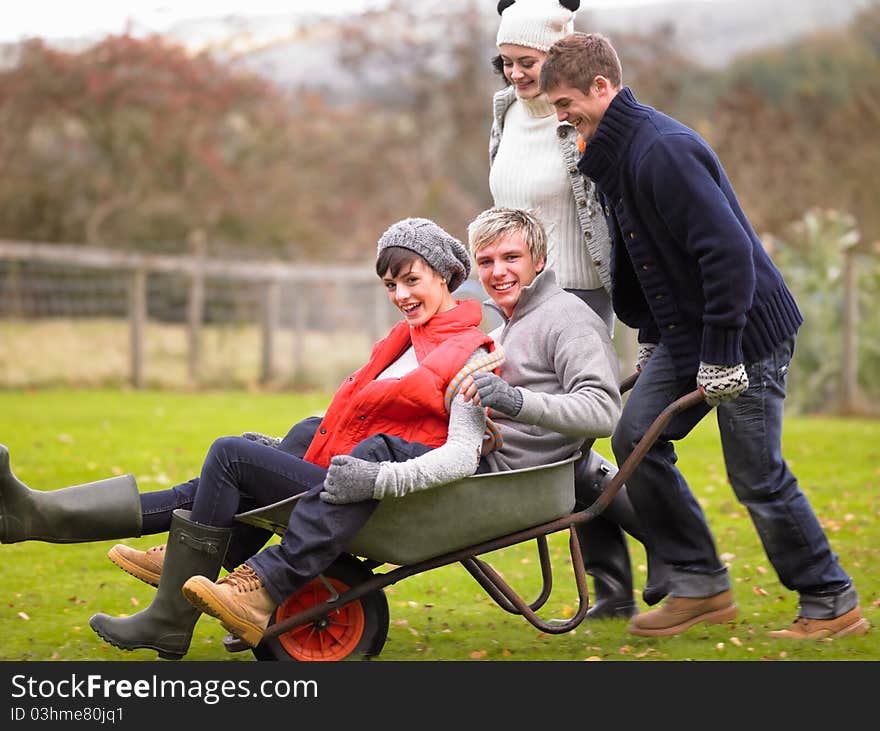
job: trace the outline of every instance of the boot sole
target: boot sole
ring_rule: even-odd
[[[870,623],[864,618],[860,618],[859,620],[833,633],[824,630],[811,634],[797,634],[793,633],[789,630],[784,630],[769,632],[767,636],[777,639],[816,640],[841,638],[847,636],[858,636],[866,634],[870,629]]]
[[[264,629],[237,616],[228,609],[225,603],[214,595],[212,582],[197,576],[190,579],[183,585],[182,592],[191,605],[202,612],[218,619],[226,630],[252,647],[256,647],[262,639],[264,633]]]
[[[185,653],[168,651],[168,650],[152,645],[148,645],[128,646],[121,644],[106,634],[90,619],[89,624],[93,631],[104,641],[116,648],[130,652],[137,649],[147,649],[156,651],[160,658],[170,660],[178,660],[182,659]]]
[[[651,637],[672,636],[680,633],[699,623],[720,624],[733,620],[737,615],[737,605],[735,605],[699,615],[677,625],[660,628],[642,628],[630,625],[628,629],[630,633],[638,636]]]
[[[124,556],[116,550],[116,545],[108,551],[107,556],[110,561],[127,573],[133,576],[143,582],[154,587],[158,587],[161,576],[161,573],[152,572],[130,561]]]
[[[866,634],[870,629],[870,623],[864,618],[863,618],[830,636],[833,638],[838,638],[846,636],[858,636]]]

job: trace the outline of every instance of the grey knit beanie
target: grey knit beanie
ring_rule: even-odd
[[[470,271],[470,262],[468,252],[461,242],[432,221],[424,218],[408,218],[391,225],[379,239],[377,247],[377,257],[385,248],[394,246],[408,249],[418,254],[436,271],[445,278],[450,292],[456,290],[468,276]]]

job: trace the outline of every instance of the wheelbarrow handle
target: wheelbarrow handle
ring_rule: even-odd
[[[586,509],[581,514],[584,520],[589,519],[602,512],[612,501],[618,491],[632,474],[647,453],[653,446],[659,436],[666,428],[674,416],[704,401],[704,394],[699,388],[681,397],[665,408],[655,420],[645,433],[609,483],[605,487],[597,499]],[[639,375],[635,374],[622,383],[631,382],[630,389]]]
[[[633,388],[640,374],[641,373],[637,372],[632,374],[626,378],[620,383],[619,388],[620,395],[624,394]]]

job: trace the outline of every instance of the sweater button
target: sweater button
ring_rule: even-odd
[[[606,205],[604,208],[604,212],[606,216],[610,216],[611,212],[609,206]]]
[[[634,232],[629,232],[628,236],[629,236],[630,239],[634,239],[635,237],[635,236]]]
[[[365,419],[365,415],[360,415],[359,418],[359,420],[363,420]]]
[[[594,259],[592,263],[593,263],[593,265],[597,267],[601,266],[602,262],[598,259]]]
[[[588,240],[592,239],[592,233],[590,230],[586,230],[583,234],[585,239]]]
[[[327,433],[327,432],[326,428],[322,428],[321,427],[320,432],[322,435]]]
[[[579,207],[584,207],[587,205],[587,201],[584,199],[578,199],[577,203]]]
[[[670,331],[674,330],[676,328],[676,324],[673,323],[673,324],[668,325],[666,329]]]
[[[662,294],[659,294],[655,295],[655,300],[663,300],[665,297],[665,295],[661,293]]]
[[[571,166],[570,168],[569,166],[568,172],[573,175],[577,173],[578,171],[577,167],[575,166]]]

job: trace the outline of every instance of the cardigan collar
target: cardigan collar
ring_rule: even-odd
[[[594,180],[601,188],[606,189],[611,183],[624,152],[632,137],[643,122],[654,112],[653,108],[639,103],[629,87],[623,87],[614,98],[604,114],[593,137],[588,143],[578,163],[578,169],[586,176]]]

